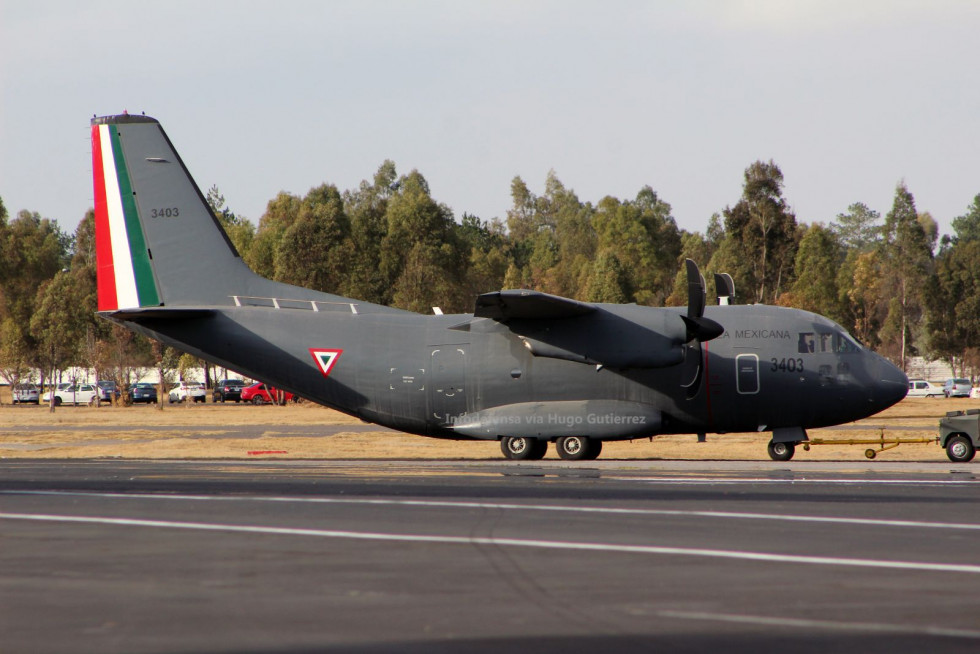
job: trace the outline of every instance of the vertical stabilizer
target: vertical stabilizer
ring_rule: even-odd
[[[242,260],[158,121],[148,116],[125,114],[92,118],[91,125],[95,203],[95,226],[99,311],[109,312],[141,309],[187,307],[280,306],[279,301],[317,308],[311,301],[353,308],[355,302],[361,311],[396,312],[400,311],[331,294],[264,279],[252,272]]]
[[[124,115],[93,118],[91,127],[94,179],[99,311],[106,311],[163,306],[229,304],[232,295],[256,294],[269,291],[268,282],[254,275],[242,261],[157,120],[149,117]]]

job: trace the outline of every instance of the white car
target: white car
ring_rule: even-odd
[[[68,389],[72,388],[73,384],[71,382],[58,384],[55,390],[55,394],[57,395]],[[40,399],[41,402],[46,404],[50,402],[51,390],[50,389],[44,392]]]
[[[57,407],[62,404],[91,404],[95,403],[95,399],[98,392],[96,386],[91,384],[85,384],[77,385],[69,383],[63,383],[58,385],[54,392],[54,403]],[[40,400],[45,403],[50,403],[51,391],[46,391]]]
[[[189,397],[192,401],[204,403],[206,400],[206,390],[203,383],[197,382],[192,382],[184,381],[171,388],[168,395],[168,401],[171,403],[178,402],[182,402]]]
[[[921,379],[911,379],[908,383],[908,389],[907,397],[940,397],[944,395],[944,391],[943,387]]]
[[[22,383],[14,386],[12,392],[12,401],[14,404],[21,403],[31,403],[38,404],[40,392],[37,386],[32,383]]]

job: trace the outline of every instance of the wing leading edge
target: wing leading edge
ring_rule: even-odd
[[[489,318],[500,321],[506,321],[512,319],[561,319],[581,316],[594,312],[598,309],[595,305],[536,291],[518,289],[516,290],[505,290],[483,294],[477,297],[474,317]]]

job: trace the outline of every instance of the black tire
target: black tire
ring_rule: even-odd
[[[974,457],[976,452],[973,444],[971,440],[965,436],[961,435],[955,435],[948,440],[946,446],[946,452],[949,459],[954,462],[963,463],[971,461]]]
[[[543,459],[547,452],[548,446],[548,441],[543,439],[532,439],[532,454],[527,458],[530,460],[539,460]]]
[[[789,442],[784,442],[774,443],[771,439],[767,447],[768,453],[771,459],[775,461],[789,461],[793,456],[795,452],[795,443]]]
[[[54,400],[54,404],[56,407],[61,406],[62,402],[61,398],[55,395]]]
[[[261,395],[255,395],[252,399],[251,401],[253,405],[262,405],[266,403],[264,399]]]
[[[593,460],[597,458],[601,452],[602,446],[601,441],[582,436],[566,436],[559,438],[556,442],[556,449],[560,458],[564,460]]]
[[[548,442],[529,437],[505,437],[501,439],[501,449],[505,457],[512,460],[529,460],[540,459],[543,454],[538,443],[544,443],[545,450]]]

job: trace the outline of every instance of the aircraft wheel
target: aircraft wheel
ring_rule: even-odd
[[[946,446],[947,457],[954,462],[969,462],[975,457],[975,449],[971,440],[963,435],[956,435],[949,439]]]
[[[795,452],[795,443],[787,442],[774,443],[771,439],[767,447],[768,453],[771,459],[775,461],[786,461],[791,460]]]
[[[560,457],[564,460],[593,460],[597,458],[601,451],[602,445],[600,441],[581,436],[566,436],[559,438],[556,442],[556,449]]]
[[[504,437],[501,441],[501,449],[505,457],[512,460],[540,460],[544,455],[547,449],[547,441],[529,437]]]
[[[547,452],[548,446],[548,441],[543,439],[532,439],[532,455],[527,458],[533,460],[539,460],[543,459]]]

